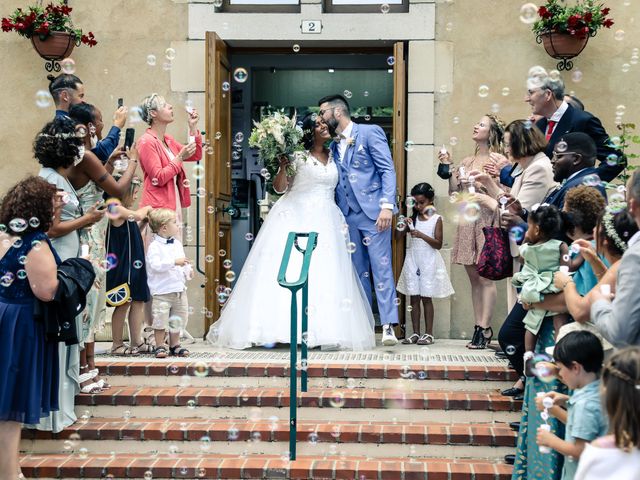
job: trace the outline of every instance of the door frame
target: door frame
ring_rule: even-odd
[[[224,258],[230,258],[231,252],[230,225],[231,219],[224,210],[231,205],[231,171],[226,177],[228,181],[227,192],[222,192],[220,175],[217,175],[216,168],[226,168],[225,158],[230,159],[230,148],[232,140],[231,109],[230,95],[227,96],[229,112],[227,125],[221,126],[219,112],[215,110],[223,105],[220,86],[223,81],[215,66],[221,64],[225,65],[227,72],[226,81],[231,82],[231,54],[276,54],[291,53],[290,48],[276,47],[230,47],[214,32],[206,32],[205,43],[205,106],[205,127],[208,140],[213,138],[212,132],[222,132],[222,140],[225,136],[227,141],[212,140],[213,154],[206,153],[205,171],[207,194],[207,205],[214,205],[214,214],[208,214],[205,207],[205,258],[209,255],[213,255],[213,262],[205,262],[205,304],[207,312],[213,312],[213,317],[205,316],[205,335],[211,324],[219,318],[220,308],[215,289],[224,283],[224,271],[222,264]],[[396,42],[388,46],[346,47],[342,48],[318,46],[305,48],[304,55],[325,54],[393,54],[395,58],[394,75],[392,154],[396,171],[396,200],[399,212],[406,196],[406,153],[404,147],[407,125],[407,93],[406,42]],[[403,265],[405,253],[405,239],[392,237],[392,259],[394,276],[397,283]],[[219,236],[220,226],[228,227],[229,235]],[[221,245],[227,245],[225,257],[220,257],[218,253]],[[403,304],[399,307],[403,312]]]

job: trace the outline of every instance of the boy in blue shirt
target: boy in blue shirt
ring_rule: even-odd
[[[584,330],[570,332],[559,340],[555,346],[553,355],[559,371],[559,378],[573,391],[570,396],[551,391],[544,397],[536,398],[537,410],[543,410],[542,402],[545,397],[551,397],[555,403],[548,413],[566,424],[564,440],[539,427],[537,434],[537,445],[552,448],[564,456],[565,460],[561,480],[573,480],[580,456],[586,444],[606,434],[608,430],[607,420],[601,407],[599,378],[604,356],[603,348],[600,340],[591,332]]]

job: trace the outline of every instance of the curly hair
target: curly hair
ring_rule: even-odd
[[[56,186],[37,176],[29,176],[12,187],[5,195],[0,206],[0,223],[9,227],[12,235],[23,236],[31,232],[38,231],[46,232],[51,228],[53,213],[53,198],[56,192]],[[21,231],[11,229],[11,221],[20,219],[25,222],[26,228]]]
[[[315,113],[311,112],[304,116],[301,122],[301,127],[304,134],[302,140],[303,145],[306,150],[310,150],[313,148],[315,136],[316,121],[319,116]]]
[[[538,226],[543,237],[548,240],[556,237],[563,227],[563,221],[559,211],[554,205],[543,204],[534,210],[531,211],[529,215],[529,220],[534,224]]]
[[[74,160],[79,154],[79,147],[84,144],[84,140],[81,135],[76,133],[76,122],[67,116],[60,116],[47,123],[37,135],[34,141],[33,146],[34,156],[43,167],[48,167],[54,169],[61,168],[67,168],[73,164]]]
[[[598,219],[602,216],[606,205],[606,201],[599,191],[592,187],[583,185],[578,186],[570,189],[567,193],[565,199],[565,208],[571,215],[573,225],[577,226],[584,232],[588,234],[594,230]]]

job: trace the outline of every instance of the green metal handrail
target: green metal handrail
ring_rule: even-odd
[[[289,289],[292,295],[291,310],[290,364],[290,422],[289,427],[290,460],[296,460],[297,420],[297,375],[296,371],[297,353],[297,292],[302,288],[301,351],[301,392],[307,392],[307,361],[308,349],[307,345],[308,337],[308,275],[312,252],[316,248],[318,235],[316,232],[304,233],[289,232],[288,238],[277,279],[280,286]],[[289,282],[285,279],[293,246],[304,255],[300,275],[297,281]],[[304,250],[298,243],[298,238],[308,238]]]

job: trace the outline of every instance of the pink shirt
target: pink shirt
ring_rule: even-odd
[[[149,205],[155,208],[167,208],[176,211],[176,190],[180,197],[180,203],[183,208],[189,207],[191,203],[189,186],[185,186],[186,175],[182,165],[171,160],[164,144],[157,136],[156,132],[149,128],[141,138],[138,143],[139,159],[144,176],[142,197],[140,207]],[[195,153],[184,161],[196,161],[202,159],[202,138],[199,132],[195,135],[196,149]],[[172,136],[165,134],[164,140],[172,153],[176,156],[184,146],[176,141]]]

